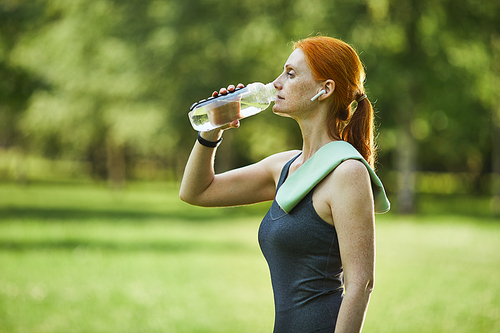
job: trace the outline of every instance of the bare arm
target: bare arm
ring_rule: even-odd
[[[233,206],[250,204],[274,199],[275,191],[276,174],[282,165],[283,155],[291,155],[286,153],[277,154],[251,165],[216,175],[214,171],[214,161],[216,149],[205,147],[196,142],[187,163],[181,185],[180,196],[182,200],[195,205],[211,207],[218,206]],[[203,133],[204,138],[215,142],[222,132],[218,131],[211,133]]]
[[[179,196],[182,200],[195,205],[204,206],[233,206],[250,204],[274,199],[277,178],[282,167],[291,154],[291,152],[280,153],[269,157],[257,163],[221,174],[214,174],[214,163],[216,148],[206,147],[196,142],[189,157],[182,180]],[[222,136],[223,130],[215,130],[208,132],[203,132],[200,136],[209,141],[216,141]],[[235,89],[231,84],[228,89],[222,88],[219,94],[224,94]],[[239,122],[235,121],[228,127],[239,127]],[[213,96],[217,96],[218,92],[214,92]],[[237,87],[243,87],[242,83]]]
[[[348,160],[340,165],[332,175],[332,192],[337,194],[331,197],[331,208],[333,220],[337,231],[342,262],[344,270],[345,288],[345,293],[339,313],[335,333],[361,332],[369,301],[370,295],[374,286],[375,241],[373,199],[370,178],[365,166],[360,161]]]

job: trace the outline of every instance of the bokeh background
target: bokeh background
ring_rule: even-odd
[[[259,216],[266,207],[206,210],[183,205],[176,196],[178,184],[196,135],[186,116],[191,104],[232,83],[270,82],[279,75],[295,40],[320,34],[343,39],[357,50],[367,70],[366,90],[376,110],[379,152],[377,171],[387,190],[394,209],[388,216],[380,217],[383,259],[399,254],[402,265],[417,252],[414,276],[410,267],[380,263],[379,273],[402,270],[386,282],[387,294],[395,293],[392,299],[380,298],[384,308],[367,319],[367,332],[391,332],[374,318],[392,314],[394,332],[491,332],[500,330],[500,289],[494,285],[499,249],[492,235],[500,236],[500,45],[500,2],[493,0],[129,0],[0,0],[0,257],[0,330],[7,332],[62,332],[77,325],[84,331],[267,332],[272,324],[272,303],[264,259],[259,257],[256,233]],[[220,172],[260,160],[274,152],[301,148],[300,132],[294,121],[276,116],[268,111],[242,121],[241,129],[227,131],[217,154],[216,170]],[[413,281],[398,290],[397,283],[452,264],[442,274],[441,287],[453,286],[451,276],[477,284],[455,286],[456,295],[474,293],[470,286],[482,287],[476,303],[464,303],[462,310],[447,308],[460,300],[432,301],[442,288],[429,289],[412,299]],[[196,251],[213,254],[207,267],[231,271],[219,257],[230,253],[237,268],[259,273],[259,278],[216,274],[204,286],[198,273],[172,260],[181,254],[194,261]],[[249,279],[248,284],[238,285],[240,298],[220,296],[220,287]],[[475,272],[487,280],[480,283],[464,269],[477,266],[480,261],[489,268]],[[477,326],[465,326],[463,316],[477,310]],[[127,266],[137,274],[116,282],[116,272],[128,272]],[[65,312],[68,302],[82,302],[89,306]],[[255,261],[255,267],[241,264],[247,254]],[[149,270],[154,279],[148,286],[142,274]],[[179,302],[165,301],[173,289]],[[195,303],[199,317],[186,315]],[[255,326],[261,315],[266,318],[261,330]],[[225,309],[202,317],[215,308],[214,303]],[[255,298],[250,289],[265,290]],[[172,274],[177,278],[163,281],[164,274]],[[436,325],[421,329],[431,318]],[[202,286],[198,293],[191,290],[194,285]],[[194,292],[196,301],[185,303]],[[126,258],[138,256],[132,265]],[[78,265],[90,264],[90,272]],[[171,272],[184,272],[183,279]],[[417,316],[414,309],[427,309]],[[451,253],[437,255],[444,248]]]

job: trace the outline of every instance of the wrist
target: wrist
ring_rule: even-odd
[[[222,136],[223,131],[218,129],[210,131],[202,132],[198,132],[198,136],[205,140],[215,142],[220,140]]]
[[[207,132],[198,132],[197,140],[200,145],[210,148],[215,148],[219,145],[222,140],[221,133],[222,135],[222,131],[219,131],[218,135],[205,135],[211,138],[209,139],[205,138],[202,134]]]

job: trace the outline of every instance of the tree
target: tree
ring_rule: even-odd
[[[37,1],[17,2],[13,2],[0,4],[0,76],[2,79],[0,83],[0,148],[10,148],[14,147],[24,155],[26,148],[26,143],[23,136],[17,131],[19,122],[25,110],[29,99],[35,90],[39,89],[43,89],[45,85],[42,78],[32,75],[23,68],[17,65],[10,55],[12,50],[24,33],[35,30],[42,25],[45,21],[50,19],[43,10],[43,6]],[[18,181],[23,181],[25,176],[23,170],[17,172]]]
[[[351,40],[365,50],[364,60],[367,66],[370,92],[379,99],[375,105],[380,106],[379,115],[382,120],[381,137],[381,163],[387,165],[395,164],[399,176],[398,199],[400,211],[406,214],[415,211],[415,170],[458,172],[467,172],[477,177],[482,171],[484,156],[488,154],[491,133],[488,124],[488,111],[480,101],[480,92],[465,83],[476,80],[490,57],[485,50],[483,39],[485,29],[474,23],[487,17],[499,16],[481,10],[473,19],[466,17],[474,5],[466,1],[418,1],[412,0],[379,2],[368,0],[366,14],[359,21],[364,22],[352,30]],[[393,163],[387,158],[395,158]],[[475,117],[470,116],[473,109]],[[494,2],[490,1],[488,5],[492,6]],[[468,18],[464,21],[456,18]]]
[[[196,134],[189,125],[187,114],[192,103],[210,95],[213,90],[231,83],[270,82],[277,76],[292,49],[291,42],[318,33],[343,39],[355,47],[366,66],[368,96],[377,109],[380,137],[379,170],[390,191],[398,192],[401,212],[414,212],[416,171],[459,172],[470,174],[477,184],[477,192],[482,190],[482,176],[496,167],[499,158],[489,156],[496,145],[492,133],[499,132],[490,119],[498,103],[492,80],[498,76],[498,68],[493,65],[497,48],[498,3],[489,0],[478,6],[471,0],[386,0],[296,0],[219,2],[211,0],[163,1],[106,0],[32,1],[34,8],[14,1],[15,7],[0,7],[5,16],[16,18],[0,22],[0,33],[4,36],[0,69],[9,76],[15,91],[24,92],[15,112],[2,108],[2,119],[10,119],[0,139],[13,145],[25,144],[27,150],[56,158],[68,158],[89,161],[94,174],[121,184],[137,161],[148,160],[181,173]],[[245,120],[238,131],[228,131],[218,153],[217,171],[253,162],[271,153],[301,146],[298,128],[293,121],[266,112]],[[399,186],[390,180],[394,169],[400,177]],[[10,33],[13,25],[18,33]]]
[[[85,156],[91,163],[93,172],[109,179],[118,186],[125,178],[125,153],[128,149],[153,154],[157,143],[164,144],[166,148],[175,144],[175,140],[166,134],[168,127],[165,121],[166,114],[156,100],[148,98],[148,81],[140,67],[139,51],[132,42],[121,37],[120,32],[125,29],[128,22],[123,20],[122,9],[109,1],[83,1],[61,2],[53,1],[46,4],[46,11],[58,13],[58,19],[48,23],[38,30],[24,36],[13,51],[17,64],[46,80],[50,86],[50,90],[35,93],[21,122],[21,130],[30,140],[32,149],[44,152],[53,151],[53,155],[79,159]]]

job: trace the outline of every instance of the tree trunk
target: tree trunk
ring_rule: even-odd
[[[410,9],[408,17],[406,19],[406,36],[408,44],[407,51],[402,55],[401,62],[403,70],[400,73],[403,85],[399,102],[399,110],[396,121],[398,125],[399,135],[396,156],[397,159],[396,164],[398,172],[398,191],[397,195],[398,203],[398,211],[402,214],[411,214],[416,212],[415,195],[415,176],[417,157],[417,143],[415,138],[412,133],[412,123],[415,117],[415,106],[418,103],[420,96],[419,92],[423,84],[422,76],[420,76],[422,68],[426,65],[422,63],[423,55],[418,35],[418,23],[422,11],[421,9],[422,3],[418,0],[410,0],[408,4]]]
[[[123,145],[115,143],[113,139],[107,139],[107,161],[108,179],[108,183],[111,188],[120,189],[124,187],[125,183],[125,170],[126,166],[124,149]]]
[[[497,110],[493,110],[494,114],[494,119],[493,123],[492,136],[493,141],[492,144],[492,190],[491,209],[494,216],[500,216],[500,110],[497,105]]]
[[[416,150],[417,145],[411,131],[411,125],[413,109],[411,105],[405,106],[403,103],[403,107],[400,113],[398,136],[398,143],[396,153],[396,163],[398,174],[398,193],[397,191],[398,212],[402,214],[411,214],[415,212],[415,175],[417,155]],[[409,101],[409,105],[413,102]]]
[[[492,192],[491,207],[492,213],[496,216],[500,216],[500,86],[499,88],[500,80],[500,39],[497,35],[493,34],[491,40],[493,55],[492,64],[494,77],[493,81],[494,93],[495,99],[494,97],[492,112],[492,141]]]
[[[27,154],[25,149],[20,147],[21,148],[14,148],[13,150],[15,153],[14,157],[15,165],[15,179],[17,183],[23,185],[27,185],[28,183],[28,173]]]

